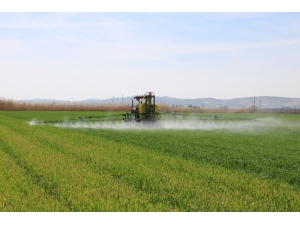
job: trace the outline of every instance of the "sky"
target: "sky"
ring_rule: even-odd
[[[189,12],[154,12],[132,12],[87,12],[75,10],[77,12],[45,12],[38,10],[34,12],[10,12],[0,11],[0,97],[17,100],[28,99],[51,99],[75,101],[87,99],[105,99],[113,97],[140,95],[152,90],[157,96],[166,96],[180,98],[211,98],[226,99],[259,96],[275,96],[300,98],[300,12]]]

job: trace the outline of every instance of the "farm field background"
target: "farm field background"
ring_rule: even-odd
[[[168,124],[156,127],[135,127],[113,126],[89,125],[84,127],[72,126],[28,125],[33,120],[58,120],[80,116],[117,114],[121,112],[96,112],[24,111],[0,111],[0,183],[0,212],[17,211],[99,211],[205,211],[300,211],[300,116],[296,114],[218,114],[219,116],[249,118],[257,118],[252,121],[207,122],[175,123],[175,126]]]

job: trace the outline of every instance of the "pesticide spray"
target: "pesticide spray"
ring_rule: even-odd
[[[60,128],[81,129],[104,129],[127,130],[204,130],[202,131],[215,130],[238,131],[238,132],[245,131],[259,131],[264,130],[270,128],[279,127],[288,125],[287,123],[281,120],[273,118],[263,118],[259,119],[252,120],[230,121],[216,121],[212,120],[208,121],[184,120],[172,121],[166,120],[156,121],[155,123],[143,122],[129,122],[115,121],[93,122],[82,122],[78,121],[74,122],[63,122],[50,124],[49,126],[52,126]],[[30,126],[40,125],[39,121],[34,119],[29,122]]]

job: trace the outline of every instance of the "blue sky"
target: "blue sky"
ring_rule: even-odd
[[[98,13],[31,13],[23,12],[17,13],[1,12],[0,20],[0,97],[18,99],[46,98],[76,101],[90,98],[101,99],[142,94],[151,90],[158,96],[167,96],[183,98],[198,98],[211,97],[224,99],[265,95],[269,96],[300,97],[299,85],[300,81],[300,13],[191,13],[171,13],[110,13],[106,12]]]

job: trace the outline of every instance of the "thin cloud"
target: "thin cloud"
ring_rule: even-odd
[[[0,28],[8,28],[27,29],[31,29],[40,28],[44,29],[49,28],[63,28],[70,27],[70,28],[74,27],[78,28],[79,27],[105,27],[110,26],[113,24],[110,22],[62,22],[53,22],[33,21],[29,21],[27,22],[16,22],[0,23]]]
[[[13,39],[2,39],[4,40],[0,40],[0,49],[9,49],[16,48],[20,47],[21,43],[20,41]]]
[[[263,48],[276,47],[291,45],[298,45],[300,44],[300,40],[285,40],[283,41],[264,42],[260,42],[232,43],[207,43],[185,44],[177,44],[173,45],[169,44],[168,45],[164,45],[164,48],[162,48],[161,53],[166,54],[173,54],[194,53],[219,52],[236,51],[241,51],[247,49]]]

